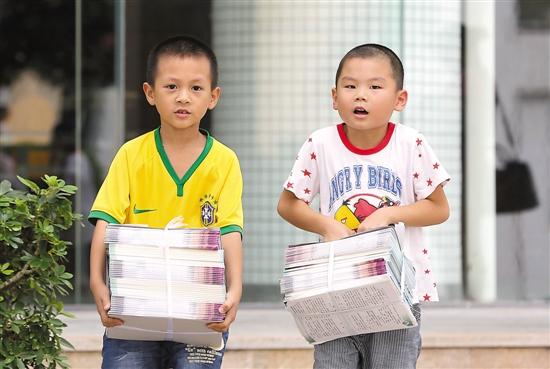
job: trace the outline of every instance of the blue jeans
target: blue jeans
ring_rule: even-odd
[[[108,338],[104,334],[102,354],[103,358],[102,369],[216,369],[220,369],[225,348],[219,351],[213,349],[208,347],[201,347],[189,345],[182,343],[167,341],[137,341],[114,339]],[[227,342],[228,334],[226,331],[223,335],[224,343]]]

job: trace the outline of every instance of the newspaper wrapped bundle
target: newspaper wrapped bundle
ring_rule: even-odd
[[[208,346],[218,349],[223,347],[222,334],[211,330],[205,325],[209,322],[223,321],[224,317],[218,310],[225,300],[225,279],[223,250],[221,246],[219,229],[159,229],[127,225],[110,225],[106,229],[105,242],[108,246],[108,256],[107,279],[111,294],[111,307],[107,315],[124,320],[124,325],[106,329],[107,337],[122,339],[159,341],[168,340],[200,346]]]
[[[285,267],[280,283],[286,309],[291,312],[301,333],[309,343],[317,344],[346,336],[413,327],[418,324],[411,311],[414,283],[414,269],[411,263],[402,253],[397,234],[393,225],[330,242],[310,243],[289,246],[285,252]]]

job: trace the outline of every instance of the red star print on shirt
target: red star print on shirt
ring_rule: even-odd
[[[430,272],[429,268],[428,270],[427,268],[424,272],[425,274],[429,274]]]
[[[312,137],[308,138],[308,142],[312,142],[312,138],[310,138]]]
[[[304,191],[305,194],[310,194],[311,190],[309,188],[305,188]]]
[[[437,162],[433,164],[433,169],[438,169],[439,167],[439,162],[438,164]]]
[[[416,141],[417,146],[420,146],[422,144],[422,140],[419,138],[417,138]]]
[[[288,189],[293,188],[293,183],[289,182],[287,182],[286,188]]]
[[[422,251],[425,256],[428,252],[428,250],[427,249],[423,249]]]
[[[432,186],[432,180],[430,179],[427,180],[427,185],[430,186]]]
[[[415,172],[413,175],[414,179],[418,179],[419,178],[419,174]]]
[[[430,301],[431,296],[426,293],[423,297],[424,299],[424,301]]]
[[[313,151],[310,155],[311,159],[312,160],[316,160],[316,155]]]
[[[303,176],[307,176],[311,178],[311,171],[310,173],[307,169],[303,169],[305,170],[302,170],[302,173],[305,175]]]

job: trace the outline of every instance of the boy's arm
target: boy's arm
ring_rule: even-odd
[[[426,198],[409,205],[401,206],[395,206],[379,209],[374,212],[363,221],[358,228],[358,232],[362,232],[371,229],[379,227],[386,226],[390,224],[403,223],[407,226],[420,227],[433,225],[441,223],[448,219],[449,215],[449,205],[444,191],[442,186],[438,185],[434,191]]]
[[[224,251],[225,269],[227,288],[226,300],[219,311],[226,314],[224,321],[219,323],[211,323],[207,326],[214,330],[221,332],[227,331],[229,327],[235,319],[242,294],[242,290],[243,256],[241,234],[238,232],[232,232],[221,236],[221,240]]]
[[[110,297],[108,288],[106,285],[104,276],[105,274],[105,252],[104,237],[107,224],[104,220],[98,219],[94,231],[91,245],[90,258],[90,288],[95,301],[97,310],[100,316],[102,324],[106,327],[111,327],[123,324],[122,320],[108,317],[107,312],[110,307]]]
[[[323,241],[330,241],[339,239],[353,234],[353,231],[343,224],[327,216],[321,214],[313,210],[303,201],[297,198],[291,191],[283,190],[281,194],[277,208],[279,215],[284,219],[293,225],[304,230],[318,234],[323,237]]]

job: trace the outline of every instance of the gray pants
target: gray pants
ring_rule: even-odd
[[[411,310],[418,322],[418,326],[411,328],[381,332],[346,337],[320,344],[314,346],[314,369],[415,369],[417,360],[421,349],[420,322],[420,304],[415,304]]]

